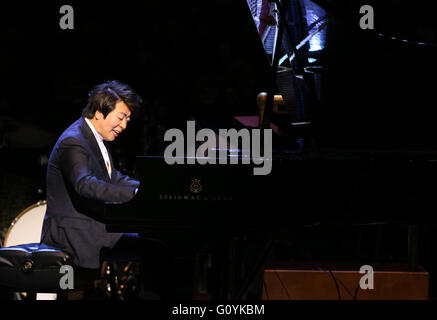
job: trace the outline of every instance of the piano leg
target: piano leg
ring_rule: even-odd
[[[262,271],[266,261],[268,258],[274,246],[274,241],[271,239],[269,239],[266,244],[263,250],[259,256],[256,262],[244,278],[241,286],[237,294],[234,298],[234,300],[241,300],[245,295],[250,285],[252,284],[256,277]]]
[[[229,273],[229,262],[230,260],[227,241],[223,240],[205,243],[195,254],[194,273],[194,283],[193,287],[194,293],[194,299],[199,300],[211,299],[216,300],[224,300],[228,299],[229,283],[228,279]]]
[[[418,249],[418,242],[419,230],[418,225],[414,224],[410,224],[408,227],[408,268],[410,272],[412,272],[416,271],[417,267]]]

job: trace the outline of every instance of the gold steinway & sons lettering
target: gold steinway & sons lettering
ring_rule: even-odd
[[[176,194],[160,194],[159,196],[159,200],[166,200],[187,201],[232,201],[232,196],[216,195],[190,195],[184,194],[186,195]]]

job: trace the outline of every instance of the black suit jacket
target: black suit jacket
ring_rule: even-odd
[[[73,256],[75,265],[85,268],[100,268],[99,252],[102,247],[112,248],[123,234],[107,232],[104,223],[100,222],[104,202],[124,202],[130,200],[134,195],[135,189],[139,187],[139,182],[122,174],[113,167],[111,155],[110,161],[112,171],[109,177],[99,146],[90,128],[82,117],[65,130],[54,146],[48,162],[46,182],[47,194],[47,208],[41,238],[41,242],[57,247]]]

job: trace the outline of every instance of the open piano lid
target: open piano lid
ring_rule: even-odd
[[[370,153],[378,152],[399,153],[428,153],[437,151],[437,113],[434,90],[437,71],[437,45],[435,12],[428,1],[417,1],[408,5],[382,1],[340,0],[289,0],[286,11],[287,29],[284,34],[281,49],[281,57],[277,82],[279,93],[285,97],[292,96],[296,101],[296,115],[311,121],[314,135],[319,146],[324,149]],[[275,3],[265,0],[246,0],[267,57],[271,58],[276,32],[275,27],[268,23],[270,17],[277,17],[271,7]],[[314,86],[314,103],[310,103],[307,92],[302,88],[302,81],[289,69],[296,66],[296,57],[292,54],[290,38],[295,42],[305,71],[311,80],[310,86]],[[374,29],[362,29],[359,22],[363,15],[360,10],[363,5],[371,5],[374,13]]]

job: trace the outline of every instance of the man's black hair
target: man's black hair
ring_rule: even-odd
[[[112,80],[98,85],[91,90],[88,95],[89,96],[87,105],[82,112],[82,116],[90,119],[94,117],[96,110],[102,112],[104,118],[112,111],[115,109],[115,104],[122,100],[127,105],[133,116],[140,107],[143,102],[141,98],[131,87],[116,80]]]

